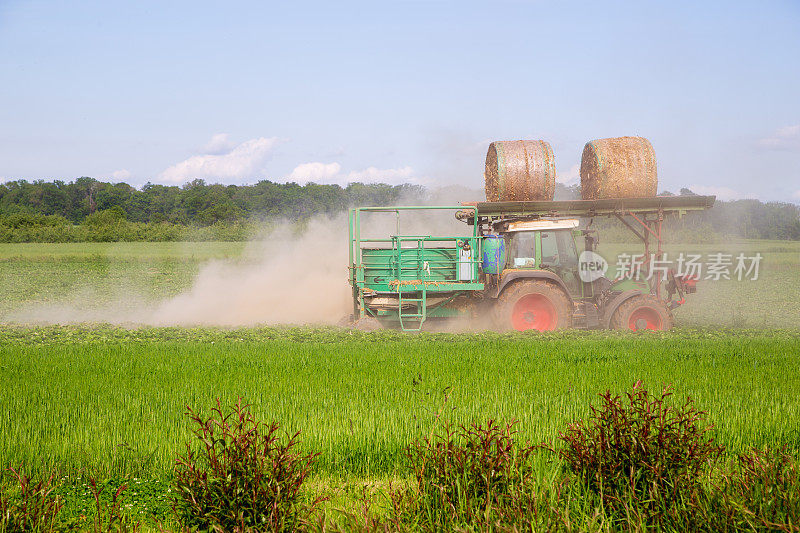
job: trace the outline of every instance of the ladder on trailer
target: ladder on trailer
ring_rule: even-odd
[[[397,282],[398,317],[402,331],[420,331],[427,317],[427,291],[425,282],[430,271],[430,267],[425,259],[424,244],[426,237],[422,236],[393,236],[392,241],[396,263],[395,278]],[[403,254],[405,249],[406,255],[412,251],[415,256],[410,265],[404,265]],[[415,289],[408,291],[404,291],[405,284],[410,282],[411,286],[421,285],[421,289]],[[415,242],[416,246],[403,249],[403,242]]]

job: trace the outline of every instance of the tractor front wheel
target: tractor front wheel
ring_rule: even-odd
[[[674,321],[671,311],[662,302],[652,295],[643,295],[633,297],[621,304],[611,317],[610,325],[611,329],[636,331],[645,330],[655,330],[664,331],[673,328]]]
[[[526,280],[514,283],[511,287],[506,288],[498,298],[495,308],[495,321],[499,329],[523,331],[530,330],[546,331],[571,327],[572,321],[572,305],[567,295],[560,288],[553,284],[542,280]]]

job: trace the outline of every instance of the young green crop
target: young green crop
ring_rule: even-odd
[[[187,440],[186,404],[202,410],[218,397],[228,404],[241,395],[260,419],[277,421],[289,431],[301,431],[302,445],[321,453],[317,471],[329,475],[393,475],[398,469],[402,448],[415,438],[428,434],[439,416],[457,422],[518,419],[521,436],[534,442],[553,441],[568,422],[586,416],[588,405],[601,390],[624,390],[639,378],[652,387],[671,384],[679,397],[691,395],[716,426],[715,435],[732,453],[753,446],[787,444],[797,450],[800,427],[800,375],[796,372],[800,341],[798,333],[699,330],[653,335],[634,335],[574,332],[548,335],[432,334],[406,336],[393,332],[361,334],[339,329],[188,330],[166,329],[135,330],[62,328],[3,330],[0,352],[0,462],[71,468],[89,467],[110,474],[163,475]]]

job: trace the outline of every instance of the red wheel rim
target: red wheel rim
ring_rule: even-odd
[[[516,331],[522,331],[534,329],[539,331],[554,330],[557,323],[557,314],[554,306],[548,298],[540,294],[528,294],[519,299],[515,304],[511,316],[512,325]]]
[[[634,331],[647,329],[648,330],[663,330],[663,321],[661,316],[656,309],[648,307],[639,307],[632,312],[629,318],[629,328]]]

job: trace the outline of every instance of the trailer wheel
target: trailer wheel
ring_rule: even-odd
[[[663,331],[671,329],[675,323],[671,311],[653,295],[642,295],[633,297],[621,304],[611,317],[610,328],[617,330],[630,330],[634,331],[647,330],[656,330]]]
[[[495,305],[495,321],[500,330],[513,330],[522,331],[531,330],[546,331],[571,327],[572,321],[572,305],[567,295],[558,287],[551,283],[541,280],[526,280],[515,283],[509,287],[499,296]]]

